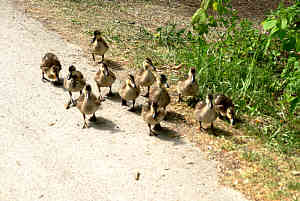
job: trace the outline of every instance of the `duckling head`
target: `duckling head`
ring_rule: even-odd
[[[212,109],[213,107],[213,95],[212,94],[208,94],[206,97],[206,102],[209,108]]]
[[[159,85],[161,88],[164,84],[166,88],[169,88],[169,86],[167,82],[167,78],[166,75],[162,74],[161,74],[158,80],[159,84]]]
[[[235,107],[231,106],[227,108],[226,115],[230,121],[231,125],[234,125],[235,121],[235,113],[234,108]]]
[[[129,73],[127,81],[127,85],[131,86],[132,88],[136,88],[135,79],[134,81],[134,77],[131,73],[130,75]]]
[[[189,76],[191,79],[193,84],[195,81],[196,71],[194,67],[192,67],[193,68],[190,68]]]
[[[148,69],[155,71],[156,71],[156,69],[153,64],[151,59],[147,57],[144,62],[143,65],[146,71]]]
[[[76,70],[75,66],[71,65],[70,67],[69,65],[69,73],[67,77],[67,78],[69,81],[72,77],[72,72],[76,71]]]
[[[94,43],[97,38],[101,37],[101,32],[99,30],[95,30],[94,32],[94,36],[91,42],[92,43]]]
[[[91,85],[87,84],[85,87],[85,94],[87,99],[90,97],[91,93],[92,90]]]

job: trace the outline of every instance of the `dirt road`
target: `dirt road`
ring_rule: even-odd
[[[82,123],[82,116],[75,108],[68,110],[64,110],[64,104],[68,99],[68,95],[64,90],[41,82],[41,76],[39,66],[43,54],[48,51],[55,52],[61,59],[64,69],[61,75],[65,75],[67,66],[74,63],[87,77],[88,81],[95,89],[95,85],[92,80],[94,73],[88,65],[80,48],[65,42],[55,33],[48,31],[39,23],[26,17],[21,13],[15,10],[8,0],[0,0],[0,16],[1,20],[0,39],[1,54],[0,60],[1,72],[0,83],[1,87],[0,98],[0,201],[34,201],[38,200],[61,201],[130,201],[135,200],[144,201],[169,201],[184,200],[237,201],[246,200],[241,194],[217,184],[216,166],[215,162],[205,160],[202,153],[183,139],[156,138],[148,136],[148,129],[140,116],[129,112],[120,106],[120,103],[107,100],[96,114],[99,118],[97,123],[92,125],[89,129],[81,129]],[[134,179],[138,171],[140,175],[139,180]],[[112,89],[116,91],[117,85]]]

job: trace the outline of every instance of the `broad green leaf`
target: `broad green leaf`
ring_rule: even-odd
[[[272,36],[278,32],[279,30],[279,28],[277,27],[275,27],[271,30],[270,35],[271,36]]]
[[[204,8],[202,9],[207,10],[209,6],[211,0],[202,0],[201,4],[201,8]]]
[[[206,23],[207,17],[206,11],[204,9],[200,8],[194,13],[194,15],[192,17],[192,22],[191,22],[192,24],[201,23]]]
[[[300,98],[298,97],[294,97],[290,102],[290,113],[294,112],[297,106],[300,102]]]
[[[296,36],[296,51],[299,52],[300,52],[300,33],[297,33]]]
[[[199,33],[200,35],[204,33],[207,33],[208,31],[208,25],[206,24],[198,24],[196,25],[195,25],[194,29],[196,29]]]
[[[271,41],[271,37],[270,39],[269,37],[267,43],[265,47],[264,54],[266,55],[268,47],[269,47]]]
[[[282,29],[286,29],[287,27],[287,21],[288,23],[287,18],[283,17],[285,18],[282,18],[281,23],[281,27]]]
[[[266,31],[271,29],[276,26],[277,22],[277,20],[275,19],[273,20],[265,21],[262,23],[264,31],[265,29]]]
[[[213,5],[213,10],[217,11],[218,9],[218,2],[214,2]]]

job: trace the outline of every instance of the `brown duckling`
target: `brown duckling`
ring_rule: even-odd
[[[106,42],[102,36],[102,34],[99,30],[95,30],[97,31],[94,31],[94,36],[91,42],[92,51],[92,55],[94,62],[95,60],[95,55],[97,55],[102,56],[102,60],[98,63],[102,63],[104,60],[104,55],[107,51],[109,48],[108,44]]]
[[[134,111],[135,99],[139,96],[140,92],[140,88],[136,85],[135,80],[133,75],[129,75],[126,81],[121,87],[119,90],[119,95],[121,96],[122,106],[127,105],[127,101],[133,100],[133,105],[130,111]]]
[[[157,135],[151,128],[152,125],[157,125],[164,119],[166,115],[166,111],[162,108],[159,108],[157,103],[155,102],[151,102],[153,103],[148,103],[147,105],[143,105],[142,110],[142,116],[144,120],[148,125],[149,129],[149,134],[150,136]]]
[[[235,112],[234,105],[231,99],[228,97],[222,94],[217,94],[215,95],[214,106],[216,111],[220,116],[227,117],[230,121],[231,125],[234,125],[235,121]]]
[[[75,104],[75,102],[73,98],[72,97],[72,92],[80,92],[81,95],[82,93],[82,91],[86,83],[86,81],[83,76],[81,72],[77,70],[75,66],[71,65],[69,68],[69,72],[67,76],[64,80],[64,88],[68,91],[70,96],[70,100],[68,106],[69,106],[71,102],[74,106]]]
[[[109,70],[107,65],[106,63],[102,63],[99,70],[96,74],[94,78],[94,79],[97,84],[100,96],[101,96],[101,87],[109,87],[109,94],[108,92],[107,96],[111,96],[113,95],[112,90],[112,84],[115,82],[116,78],[115,74],[110,70]]]
[[[55,80],[54,84],[58,84],[57,85],[60,83],[59,78],[59,72],[61,71],[62,67],[60,62],[58,58],[55,54],[49,52],[47,53],[46,53],[42,59],[42,63],[41,63],[40,67],[42,71],[42,81],[46,81],[51,82],[50,80]],[[46,75],[49,79],[48,80],[45,76],[46,73]]]
[[[148,89],[146,94],[142,96],[147,97],[149,97],[150,86],[154,83],[155,79],[155,76],[152,71],[156,71],[156,69],[153,64],[151,59],[147,57],[143,63],[143,68],[139,70],[136,74],[136,79],[137,85],[139,85],[141,87],[147,87]]]
[[[169,86],[167,82],[167,77],[163,74],[161,74],[157,80],[157,86],[154,87],[150,89],[149,100],[150,102],[154,102],[158,103],[159,107],[161,107],[165,109],[170,102],[170,96],[166,88],[169,88]]]
[[[92,89],[90,85],[88,84],[87,84],[84,89],[83,93],[80,96],[76,101],[76,106],[82,114],[84,119],[84,123],[83,128],[88,128],[88,125],[86,121],[86,115],[92,115],[92,116],[89,120],[93,122],[96,122],[97,119],[96,118],[95,113],[100,107],[102,101],[105,101],[98,98],[92,93]]]
[[[179,81],[177,87],[178,97],[178,101],[181,102],[182,100],[182,96],[196,96],[198,92],[199,86],[198,88],[198,84],[195,79],[196,71],[194,67],[192,68],[190,68],[187,79],[183,81]]]
[[[199,121],[200,126],[199,129],[203,131],[204,130],[205,130],[202,126],[202,122],[207,123],[211,123],[211,128],[213,131],[213,122],[216,120],[217,116],[216,112],[214,108],[213,100],[213,96],[212,94],[208,94],[205,102],[203,101],[198,102],[196,106],[194,111],[194,115],[197,121]]]

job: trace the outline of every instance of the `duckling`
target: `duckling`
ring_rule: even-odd
[[[217,116],[216,112],[214,108],[213,101],[213,96],[212,94],[208,94],[205,102],[203,101],[198,102],[195,108],[194,115],[197,121],[198,119],[200,126],[199,130],[204,130],[204,128],[202,126],[202,122],[209,123],[211,123],[211,128],[213,131],[213,122],[216,120]]]
[[[149,96],[149,102],[154,102],[158,103],[158,107],[163,108],[165,111],[168,104],[169,104],[171,99],[166,88],[169,88],[169,86],[167,82],[167,77],[163,74],[161,74],[159,78],[157,80],[157,86],[151,88]],[[154,126],[155,131],[156,130],[161,130],[162,127],[161,127],[159,123]]]
[[[95,54],[101,56],[102,56],[102,60],[98,63],[102,63],[104,60],[104,55],[107,51],[109,48],[109,47],[105,40],[103,39],[102,34],[99,30],[95,30],[94,32],[94,36],[91,42],[92,50],[92,55],[94,62],[95,60]]]
[[[166,112],[163,108],[159,108],[158,105],[158,103],[154,102],[150,103],[146,104],[148,105],[143,105],[142,110],[142,116],[144,120],[148,125],[149,129],[149,135],[151,136],[156,135],[154,136],[158,135],[151,129],[151,125],[156,125],[160,123],[164,118],[166,116]]]
[[[102,100],[97,98],[92,92],[92,89],[90,85],[88,83],[85,87],[84,91],[76,101],[76,106],[82,114],[84,119],[84,123],[83,128],[88,128],[88,125],[86,121],[86,115],[92,115],[92,116],[89,120],[93,122],[96,122],[97,119],[96,118],[95,113],[100,107],[102,101],[104,101],[102,98]]]
[[[116,77],[114,73],[110,70],[109,71],[108,67],[106,63],[103,63],[99,70],[96,74],[94,78],[94,79],[97,84],[100,96],[101,96],[101,87],[109,87],[109,94],[108,92],[107,96],[111,96],[113,95],[112,90],[112,85],[116,79]]]
[[[142,87],[147,87],[148,89],[146,94],[142,96],[146,97],[149,97],[150,86],[154,83],[155,79],[155,77],[153,73],[152,74],[152,70],[155,71],[156,71],[156,69],[153,64],[150,58],[146,58],[144,62],[143,63],[143,68],[138,71],[136,75],[137,84]]]
[[[73,98],[72,97],[72,92],[77,92],[79,91],[81,95],[82,93],[82,91],[86,83],[86,81],[83,76],[81,72],[77,70],[75,66],[71,65],[69,68],[69,73],[67,77],[67,78],[64,79],[64,87],[67,91],[68,90],[70,96],[70,100],[68,105],[67,108],[71,102],[74,106],[75,104],[75,102]]]
[[[214,106],[216,110],[216,111],[220,116],[227,117],[230,121],[231,125],[234,125],[235,121],[235,112],[234,105],[231,99],[228,97],[222,94],[219,94],[215,95],[215,97]]]
[[[52,80],[57,80],[53,83],[55,84],[59,84],[59,72],[60,72],[62,68],[60,62],[58,58],[55,54],[49,52],[47,53],[46,53],[42,59],[42,63],[41,63],[40,67],[42,71],[42,81],[46,81],[51,82],[50,79]],[[45,76],[45,73],[48,78],[49,78],[48,80]]]
[[[119,95],[121,96],[122,106],[127,105],[127,102],[125,102],[131,100],[133,101],[133,105],[130,111],[134,111],[135,99],[139,96],[140,92],[140,88],[135,84],[134,76],[133,75],[129,75],[127,80],[126,81],[121,87],[119,90]]]
[[[197,83],[195,79],[195,77],[196,71],[194,67],[192,68],[190,68],[187,79],[183,81],[179,81],[177,86],[178,98],[178,102],[181,102],[182,100],[182,96],[193,96],[197,95],[198,89],[199,88]]]
[[[169,86],[167,82],[167,77],[163,74],[161,74],[159,78],[157,80],[157,86],[151,88],[149,95],[149,100],[150,102],[154,102],[158,103],[159,107],[164,107],[162,108],[166,109],[166,107],[170,102],[170,97],[166,88],[165,87],[169,88]]]

